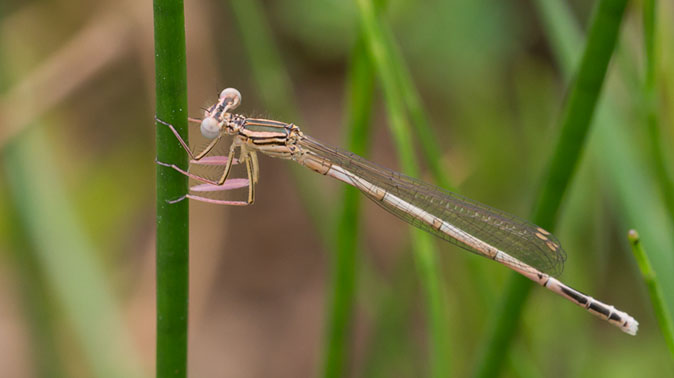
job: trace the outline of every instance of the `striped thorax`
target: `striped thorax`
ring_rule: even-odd
[[[241,101],[240,93],[231,87],[222,91],[218,102],[205,110],[204,117],[201,123],[201,131],[204,136],[209,139],[219,138],[225,135],[235,136],[235,144],[244,145],[252,150],[256,150],[273,157],[290,159],[298,156],[299,150],[295,143],[303,134],[296,125],[273,120],[249,118],[229,112],[239,105]]]

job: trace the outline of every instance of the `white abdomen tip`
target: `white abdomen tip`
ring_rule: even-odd
[[[638,327],[639,323],[635,319],[628,315],[627,324],[621,328],[623,331],[631,335],[636,335],[638,330]]]

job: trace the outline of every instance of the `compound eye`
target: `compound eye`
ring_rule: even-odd
[[[241,94],[237,89],[233,88],[226,88],[221,92],[220,96],[220,100],[225,100],[225,102],[229,104],[229,109],[233,109],[239,106],[241,102]]]
[[[213,117],[209,117],[202,120],[200,127],[201,132],[204,137],[210,139],[214,139],[219,135],[220,131],[220,127],[217,121]]]

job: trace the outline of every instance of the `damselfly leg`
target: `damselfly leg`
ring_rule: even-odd
[[[159,123],[168,127],[172,132],[183,148],[188,154],[192,160],[198,161],[205,157],[221,139],[221,135],[219,135],[208,144],[202,151],[195,155],[194,153],[177,131],[174,126],[169,123],[162,120],[155,116],[155,121]],[[190,117],[188,118],[189,122],[198,123],[202,121]]]
[[[257,163],[255,152],[249,151],[244,147],[246,146],[241,146],[241,152],[246,163],[246,165],[249,182],[248,204],[253,204],[255,197],[255,184],[256,186],[258,176]]]
[[[168,127],[190,157],[190,167],[201,166],[224,166],[224,169],[216,180],[184,170],[174,164],[165,163],[157,160],[156,163],[162,166],[171,168],[184,175],[203,184],[190,187],[190,193],[169,203],[175,203],[187,198],[209,203],[239,206],[253,204],[255,195],[254,184],[259,177],[258,172],[257,156],[254,151],[249,151],[234,141],[230,146],[228,155],[207,156],[221,139],[220,135],[212,140],[202,151],[195,155],[173,125],[155,117],[157,122]],[[231,201],[211,198],[192,193],[219,192],[245,187],[249,186],[247,201]],[[232,166],[241,162],[245,162],[248,179],[228,179]],[[240,148],[239,159],[234,158],[237,146]],[[189,122],[202,123],[199,119],[189,118]]]

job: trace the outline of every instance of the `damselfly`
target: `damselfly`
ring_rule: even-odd
[[[201,134],[212,141],[196,156],[180,136],[173,126],[160,120],[158,122],[169,127],[191,158],[191,164],[207,164],[225,167],[218,179],[207,178],[182,169],[175,165],[157,162],[161,165],[172,168],[202,183],[191,188],[189,193],[173,202],[187,198],[212,203],[230,205],[253,204],[258,176],[258,151],[268,156],[293,160],[314,171],[334,178],[355,187],[381,207],[412,225],[472,252],[496,261],[584,308],[591,313],[615,325],[628,334],[637,334],[638,322],[628,314],[569,287],[552,276],[561,274],[566,256],[557,238],[545,230],[524,220],[405,175],[377,165],[347,151],[328,146],[303,133],[298,126],[272,120],[249,118],[229,112],[241,103],[241,94],[235,89],[229,88],[222,91],[217,103],[206,109],[202,120],[189,119],[200,124]],[[248,201],[227,201],[205,197],[202,193],[210,191],[244,187],[248,185]],[[207,156],[224,136],[234,136],[227,156]],[[239,162],[246,164],[248,179],[228,179],[232,165]],[[239,148],[239,160],[233,157]]]

